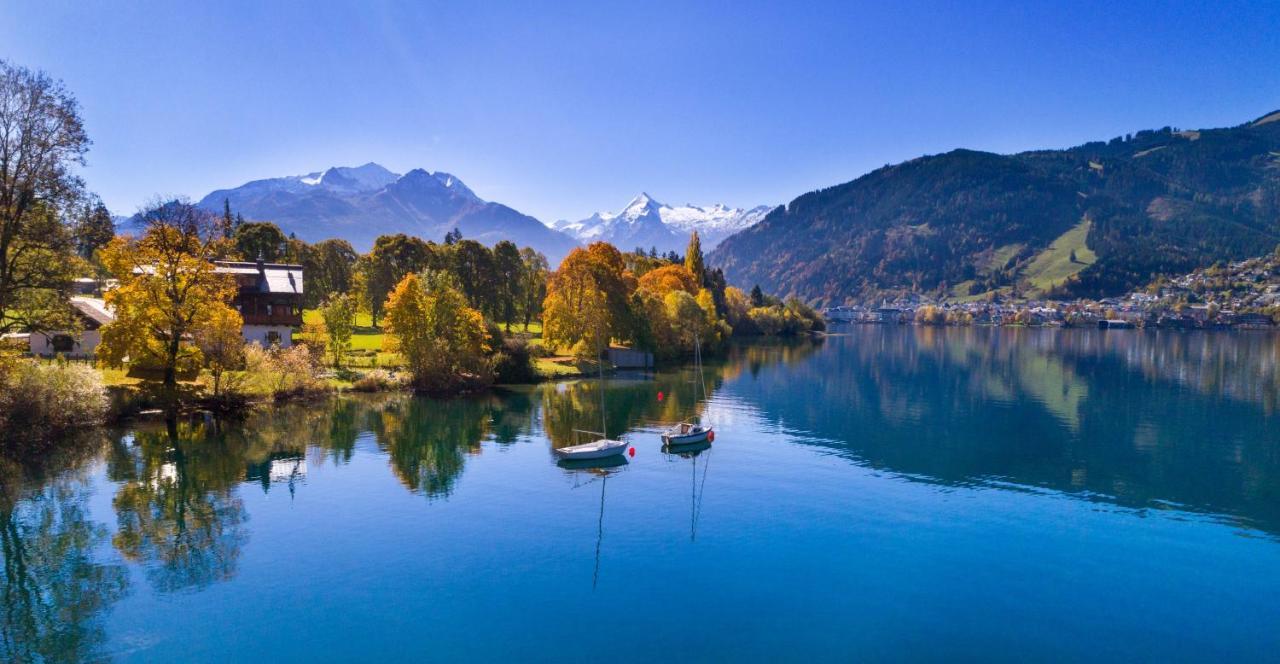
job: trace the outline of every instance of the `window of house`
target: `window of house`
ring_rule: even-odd
[[[279,345],[281,341],[281,336],[279,332],[274,330],[268,331],[268,332],[266,337],[269,345]]]
[[[266,314],[267,316],[271,316],[273,312],[273,306],[271,303],[267,303],[266,306]]]
[[[74,351],[75,341],[71,336],[63,334],[57,334],[52,337],[50,341],[52,349],[56,352],[63,353]]]

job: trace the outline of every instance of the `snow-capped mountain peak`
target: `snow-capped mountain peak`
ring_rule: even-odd
[[[634,198],[618,213],[599,212],[586,219],[572,222],[564,220],[555,223],[553,227],[574,236],[583,242],[608,241],[625,250],[636,248],[656,248],[663,252],[684,250],[691,233],[696,230],[700,235],[704,250],[709,250],[730,234],[754,224],[764,217],[770,209],[767,205],[746,210],[719,204],[704,207],[691,204],[673,207],[659,202],[643,192]]]
[[[401,176],[373,162],[358,167],[334,167],[303,175],[256,180],[230,189],[217,190],[204,197],[198,205],[220,213],[226,205],[251,220],[270,220],[286,232],[311,242],[337,237],[348,240],[359,250],[368,250],[379,236],[405,233],[440,242],[448,232],[458,228],[465,237],[491,245],[502,239],[542,251],[554,266],[576,243],[574,238],[552,231],[538,220],[502,204],[482,200],[453,173],[413,169]]]

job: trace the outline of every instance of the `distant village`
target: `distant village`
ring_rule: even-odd
[[[905,296],[875,304],[830,307],[822,311],[829,322],[943,325],[1003,325],[1120,328],[1217,329],[1272,329],[1280,316],[1280,255],[1272,255],[1214,266],[1177,277],[1158,279],[1146,288],[1121,297],[1064,301],[1028,299],[1002,301],[1000,297],[970,301],[936,301],[920,296]]]

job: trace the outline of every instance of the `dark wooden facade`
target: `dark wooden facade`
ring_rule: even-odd
[[[246,325],[297,327],[302,325],[302,298],[303,294],[302,269],[300,265],[284,264],[224,261],[216,263],[219,272],[234,274],[239,290],[233,304],[241,314]]]

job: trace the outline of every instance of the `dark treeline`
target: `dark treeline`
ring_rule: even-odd
[[[236,250],[235,259],[302,264],[305,276],[304,307],[316,308],[335,295],[352,294],[370,315],[375,328],[380,323],[387,296],[406,275],[428,272],[447,274],[472,305],[491,320],[508,326],[519,323],[527,325],[539,317],[549,268],[545,256],[529,247],[521,248],[506,240],[491,247],[463,237],[457,230],[447,234],[443,244],[403,234],[379,236],[368,254],[359,254],[346,239],[330,239],[311,244],[285,234],[271,221],[247,221],[227,204],[224,209],[223,225]]]

